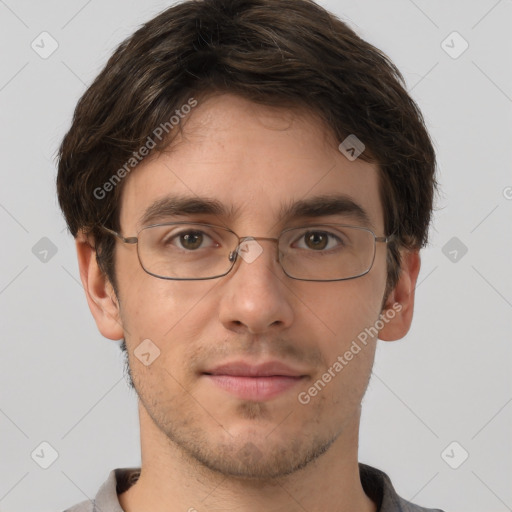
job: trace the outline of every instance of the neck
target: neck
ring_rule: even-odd
[[[346,424],[338,437],[324,454],[293,474],[268,480],[238,478],[212,471],[190,457],[156,427],[143,406],[139,402],[142,458],[141,474],[137,482],[119,497],[120,504],[125,512],[142,512],[148,510],[155,512],[172,512],[179,511],[200,512],[208,510],[237,510],[241,512],[285,512],[321,511],[352,512],[356,510],[363,512],[376,512],[376,506],[364,492],[360,480],[357,453],[358,445],[359,415],[350,424]]]

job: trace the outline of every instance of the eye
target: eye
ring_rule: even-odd
[[[205,248],[204,244],[208,247],[213,247],[218,246],[209,235],[199,230],[186,230],[172,235],[164,240],[164,245],[176,245],[179,249],[183,249],[187,251],[194,251],[201,248]]]
[[[328,250],[341,245],[344,245],[340,237],[337,236],[332,233],[326,231],[310,230],[300,235],[299,240],[298,248],[319,251]]]

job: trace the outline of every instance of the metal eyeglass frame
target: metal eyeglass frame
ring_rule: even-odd
[[[171,222],[148,225],[143,227],[138,231],[136,236],[126,237],[115,231],[100,224],[100,228],[114,236],[124,243],[137,245],[137,254],[139,263],[144,271],[148,274],[158,279],[183,281],[192,280],[205,280],[216,279],[224,276],[231,272],[236,263],[239,250],[241,244],[246,241],[257,240],[277,241],[277,249],[279,246],[279,240],[283,233],[292,230],[310,227],[321,226],[333,226],[354,228],[370,232],[374,239],[374,247],[372,260],[368,269],[360,274],[346,278],[334,279],[305,279],[295,277],[287,273],[282,264],[278,253],[278,261],[285,275],[292,279],[303,281],[322,282],[344,281],[359,278],[369,273],[373,266],[376,254],[376,243],[388,243],[394,239],[394,234],[387,236],[378,237],[371,229],[364,227],[333,223],[323,223],[316,225],[310,225],[288,228],[282,231],[278,238],[244,236],[240,237],[237,233],[227,227],[205,223],[185,221],[180,222]],[[233,234],[239,239],[236,248],[231,252],[228,257],[232,264],[230,268],[224,273],[210,277],[190,278],[186,278],[166,277],[155,274],[147,270],[141,262],[138,243],[139,239],[139,235],[143,230],[160,226],[175,225],[190,224],[223,229]]]

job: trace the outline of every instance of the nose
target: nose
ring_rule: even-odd
[[[251,334],[260,334],[272,329],[282,330],[290,326],[293,320],[293,312],[291,300],[293,295],[288,287],[287,278],[279,263],[276,239],[259,237],[246,237],[239,245],[236,256],[237,260],[233,269],[224,279],[220,308],[220,320],[227,329],[234,330],[238,332],[245,330]]]

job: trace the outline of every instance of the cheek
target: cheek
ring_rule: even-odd
[[[161,400],[172,400],[176,406],[184,407],[187,403],[181,403],[180,398],[183,394],[183,388],[188,389],[193,387],[193,376],[190,371],[191,352],[195,348],[208,319],[208,314],[202,305],[211,285],[202,283],[202,288],[198,283],[166,281],[147,275],[124,283],[121,308],[126,344],[130,359],[130,366],[133,380],[138,391],[145,399],[157,403]],[[147,352],[149,356],[145,363],[144,356]]]
[[[385,276],[378,271],[357,279],[335,283],[330,288],[324,287],[322,292],[318,291],[313,295],[310,294],[306,303],[312,309],[310,331],[322,352],[326,366],[323,370],[331,368],[331,373],[337,376],[332,380],[336,382],[330,390],[349,387],[360,388],[365,386],[373,363],[376,341],[374,326],[379,317],[382,297],[385,285]]]
[[[155,343],[164,356],[168,355],[175,360],[174,356],[188,345],[190,341],[200,337],[200,333],[208,321],[208,314],[204,306],[207,302],[208,295],[217,283],[213,281],[175,281],[156,278],[144,272],[142,268],[130,268],[133,262],[125,262],[117,268],[125,270],[124,274],[120,273],[118,277],[121,306],[121,313],[127,344],[133,351],[144,339],[149,339]],[[124,280],[122,275],[130,277]],[[134,262],[139,266],[138,260]]]
[[[379,316],[381,303],[385,287],[385,273],[374,267],[370,273],[362,277],[352,280],[329,283],[325,283],[320,291],[310,287],[307,294],[303,291],[302,296],[305,304],[310,310],[310,316],[317,327],[321,327],[329,340],[329,347],[333,346],[333,339],[337,349],[342,348],[368,326],[373,325]]]
[[[312,379],[306,392],[316,398],[310,402],[320,410],[326,407],[339,421],[347,410],[354,410],[358,408],[367,387],[374,360],[376,345],[376,337],[373,333],[372,329],[379,318],[381,301],[384,290],[384,282],[381,275],[376,283],[376,276],[366,276],[350,281],[340,282],[329,290],[310,298],[309,304],[321,318],[310,329],[321,349],[325,365]]]

